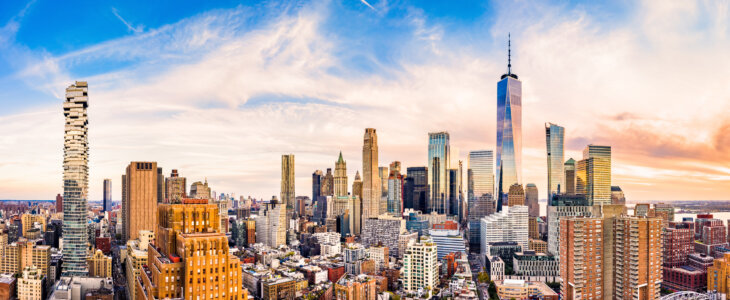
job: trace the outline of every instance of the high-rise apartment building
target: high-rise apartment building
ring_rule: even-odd
[[[592,217],[601,218],[603,235],[601,239],[603,252],[600,255],[603,261],[602,274],[603,283],[602,284],[602,292],[604,299],[614,299],[614,282],[615,274],[614,269],[615,241],[615,237],[613,229],[617,218],[627,213],[626,207],[622,205],[601,205],[597,206],[592,206]]]
[[[607,204],[611,204],[611,147],[607,146],[587,145],[583,152],[583,159],[577,163],[576,170],[576,187],[577,193],[584,194],[588,200],[592,205]]]
[[[407,170],[407,175],[405,179],[404,202],[404,208],[411,208],[418,211],[425,212],[427,204],[429,203],[430,193],[430,188],[428,182],[428,167],[409,167]]]
[[[559,246],[560,248],[560,219],[567,217],[592,217],[592,207],[583,195],[557,195],[550,200],[547,209],[548,231],[548,252],[553,255],[560,255]]]
[[[172,169],[170,176],[165,179],[165,190],[164,203],[180,203],[181,199],[187,198],[187,185],[185,177],[180,177],[177,169]]]
[[[663,265],[668,268],[684,266],[687,263],[688,255],[694,252],[694,223],[690,222],[670,222],[668,227],[664,229],[663,238]]]
[[[22,232],[22,236],[31,239],[29,236],[29,232],[33,229],[36,224],[39,226],[40,232],[45,232],[46,228],[46,216],[38,214],[26,214],[21,215]]]
[[[516,183],[511,186],[510,186],[508,194],[508,206],[525,205],[525,193],[523,188],[521,184]]]
[[[345,197],[349,196],[348,189],[348,180],[347,173],[346,162],[343,158],[341,151],[337,161],[335,164],[334,181],[334,197]]]
[[[123,240],[137,239],[140,230],[157,230],[157,209],[158,205],[157,180],[158,178],[156,162],[131,162],[126,168],[124,188],[125,188],[124,197],[122,200],[123,220]]]
[[[4,247],[4,254],[0,259],[0,272],[8,274],[20,274],[25,267],[33,266],[37,267],[41,272],[43,276],[49,276],[49,269],[51,258],[51,247],[46,245],[36,245],[35,242],[24,239],[21,239],[16,242],[12,242]]]
[[[540,217],[539,197],[538,190],[534,183],[527,183],[525,190],[525,203],[528,207],[530,217]]]
[[[107,211],[111,212],[112,208],[112,200],[111,179],[104,179],[103,184],[103,211]]]
[[[373,128],[366,128],[364,137],[363,150],[363,196],[362,200],[363,212],[363,218],[375,218],[378,216],[380,208],[381,192],[382,194],[380,177],[378,175],[378,147],[376,130]]]
[[[88,144],[88,118],[87,114],[88,102],[88,83],[83,81],[77,81],[67,88],[63,108],[65,120],[64,135],[64,154],[63,167],[64,171],[63,231],[64,244],[63,251],[64,262],[62,268],[62,273],[67,276],[85,276],[88,272],[86,266],[87,220],[88,172],[89,149]]]
[[[44,275],[37,267],[33,266],[29,266],[23,269],[22,275],[17,282],[17,287],[18,299],[26,300],[35,299],[43,299],[43,291]]]
[[[393,170],[390,174],[388,181],[388,201],[387,212],[395,216],[402,216],[403,212],[404,181],[402,176],[399,171]]]
[[[552,198],[552,195],[560,193],[565,193],[564,164],[564,128],[552,123],[546,123],[545,126],[547,152],[548,190],[547,199]]]
[[[403,267],[401,270],[401,278],[404,290],[410,293],[416,292],[420,289],[428,291],[433,289],[438,286],[439,274],[439,268],[440,264],[437,255],[437,246],[429,237],[421,237],[420,241],[407,247],[403,260]]]
[[[285,204],[278,202],[275,197],[271,201],[262,203],[259,215],[256,219],[256,238],[257,242],[275,248],[286,244],[286,215]]]
[[[603,251],[603,244],[601,240],[603,236],[602,218],[567,217],[560,220],[560,257],[559,261],[561,282],[560,288],[562,299],[604,299],[603,288],[603,261],[602,257]]]
[[[616,219],[614,226],[615,247],[614,256],[614,299],[659,299],[662,279],[662,220],[658,218],[650,218],[630,216],[621,216]]]
[[[497,194],[495,198],[497,199],[497,211],[501,211],[502,207],[502,202],[506,199],[506,195],[509,187],[513,184],[521,182],[522,150],[522,124],[521,119],[522,115],[521,82],[516,74],[511,73],[511,50],[508,43],[508,72],[502,75],[497,85],[497,101],[496,168]]]
[[[293,154],[289,154],[287,155],[282,155],[281,176],[281,185],[280,196],[281,202],[285,205],[286,213],[284,222],[286,231],[289,227],[289,221],[292,217],[294,212],[296,195],[295,194],[295,159]]]
[[[573,158],[569,158],[564,164],[564,172],[565,172],[564,176],[565,184],[564,193],[568,195],[574,195],[576,192],[576,163]]]
[[[434,133],[429,133],[428,154],[428,180],[431,190],[431,202],[427,208],[426,213],[430,213],[431,211],[435,211],[440,214],[449,214],[448,210],[449,182],[448,178],[450,165],[450,137],[448,132],[436,132]]]
[[[61,194],[57,194],[55,203],[56,211],[57,212],[63,212],[63,197]]]
[[[220,227],[218,207],[214,204],[207,204],[206,200],[190,199],[183,199],[181,204],[161,204],[158,213],[159,223],[158,235],[154,247],[148,247],[148,264],[143,266],[139,276],[135,282],[136,299],[170,299],[175,298],[196,299],[246,299],[249,293],[242,288],[243,284],[239,259],[229,252],[228,240],[225,234],[220,232]]]

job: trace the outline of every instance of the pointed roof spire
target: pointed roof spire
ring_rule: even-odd
[[[337,163],[342,163],[344,162],[342,154],[342,153],[340,150],[339,157]]]
[[[357,171],[356,172],[355,180],[358,181],[356,180],[361,180],[360,173],[359,175],[359,170]]]
[[[511,75],[511,33],[508,33],[508,74]]]

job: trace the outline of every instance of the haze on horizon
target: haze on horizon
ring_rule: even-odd
[[[119,179],[129,161],[157,161],[167,176],[174,167],[189,183],[207,178],[214,191],[267,199],[280,193],[280,154],[293,153],[296,157],[296,195],[311,195],[311,172],[333,167],[340,150],[347,162],[349,180],[361,169],[362,141],[365,127],[378,128],[380,166],[399,159],[405,167],[426,165],[428,132],[447,130],[464,163],[469,150],[495,149],[496,83],[506,70],[507,34],[512,34],[512,68],[523,83],[523,181],[537,184],[542,199],[546,188],[545,121],[565,126],[566,158],[580,159],[582,149],[589,143],[612,146],[612,185],[621,186],[629,202],[648,200],[725,200],[730,198],[730,36],[730,4],[726,1],[649,1],[595,2],[529,1],[401,2],[353,0],[240,4],[234,1],[201,4],[149,2],[146,10],[137,9],[140,1],[69,6],[51,1],[5,2],[0,4],[0,194],[0,199],[52,199],[62,191],[63,124],[62,101],[65,88],[76,80],[89,81],[90,201],[101,199],[103,178],[112,178],[114,200],[121,199]]]

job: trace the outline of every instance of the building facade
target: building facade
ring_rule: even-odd
[[[508,190],[511,185],[521,182],[522,160],[522,84],[517,75],[511,72],[511,59],[508,63],[508,72],[501,76],[500,80],[497,85],[497,123],[496,146],[496,171],[497,191],[496,195],[497,203],[497,211],[501,211],[503,199],[505,199]]]
[[[431,239],[422,237],[419,242],[411,245],[406,249],[403,261],[403,267],[401,271],[401,278],[404,290],[411,293],[416,292],[420,289],[424,290],[428,289],[432,290],[438,286],[439,274],[439,262],[437,256],[437,246]]]
[[[560,291],[563,299],[604,299],[603,282],[603,261],[601,257],[603,250],[603,244],[601,240],[603,236],[603,220],[599,218],[579,217],[565,217],[560,220],[560,256],[559,263],[560,277],[562,278]]]
[[[662,220],[658,218],[650,218],[630,216],[622,216],[617,218],[614,224],[615,249],[614,254],[614,299],[633,299],[637,296],[641,299],[659,299],[662,279]]]
[[[102,202],[103,211],[107,211],[111,212],[112,208],[112,192],[111,179],[104,179],[103,184],[103,204]]]
[[[338,159],[335,164],[334,179],[334,193],[335,197],[345,197],[349,196],[348,189],[348,180],[347,173],[346,162],[343,158],[342,154],[340,151]]]
[[[373,128],[367,128],[365,131],[363,147],[363,188],[362,195],[363,219],[372,218],[376,218],[379,214],[379,205],[381,198],[381,182],[378,175],[378,147],[376,130]]]
[[[429,213],[435,211],[440,214],[448,214],[448,198],[449,192],[448,179],[450,164],[450,137],[448,132],[436,132],[428,134],[428,181],[431,191],[430,202],[427,206],[425,213]]]
[[[137,239],[140,230],[151,230],[156,231],[157,227],[158,187],[157,182],[158,178],[156,162],[131,162],[126,168],[124,188],[125,188],[124,197],[122,200],[123,222],[123,240]]]
[[[551,199],[553,195],[560,193],[565,193],[564,164],[564,128],[552,123],[546,123],[545,128],[547,152],[547,176],[548,180],[547,195],[547,199]]]

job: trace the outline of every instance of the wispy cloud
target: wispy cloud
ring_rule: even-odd
[[[664,32],[680,43],[654,42],[659,34],[638,18],[622,24],[600,24],[586,11],[566,11],[562,6],[530,8],[499,7],[492,38],[499,41],[487,48],[475,47],[470,37],[463,40],[447,39],[448,28],[418,8],[401,7],[404,17],[397,22],[398,39],[382,42],[378,36],[364,36],[353,46],[347,32],[330,23],[336,5],[305,5],[293,8],[274,8],[264,12],[247,12],[248,8],[212,11],[157,28],[60,55],[37,54],[25,62],[18,74],[30,83],[54,90],[58,98],[73,77],[72,68],[86,64],[104,64],[125,59],[131,66],[86,77],[90,85],[91,198],[100,198],[102,178],[118,178],[127,162],[134,160],[156,160],[167,170],[175,167],[192,181],[207,177],[215,190],[267,198],[278,193],[280,153],[293,153],[297,156],[296,179],[299,194],[307,194],[313,170],[331,167],[342,149],[351,178],[360,168],[363,128],[378,128],[381,166],[398,159],[407,167],[425,164],[427,131],[448,130],[464,157],[469,150],[494,148],[496,81],[506,68],[503,41],[507,31],[513,31],[513,69],[523,81],[524,179],[545,188],[544,122],[549,121],[565,126],[569,142],[566,157],[579,158],[583,144],[597,142],[614,145],[614,184],[621,185],[631,200],[698,196],[706,199],[727,197],[709,189],[730,174],[716,167],[728,145],[727,125],[715,113],[730,110],[730,72],[727,39],[713,40],[698,56],[689,40],[695,40],[695,32]],[[0,152],[6,160],[33,163],[15,164],[0,161],[0,182],[14,182],[0,187],[0,195],[11,198],[49,198],[60,189],[62,116],[59,104],[0,118]],[[398,55],[379,58],[362,45],[374,40]],[[261,13],[272,16],[253,23],[251,15]],[[677,183],[691,177],[693,190]],[[708,69],[715,69],[712,80],[695,74],[706,74]],[[367,60],[368,70],[357,69],[361,61]],[[702,151],[698,158],[687,159],[692,151]],[[654,10],[659,8],[640,6],[637,10]]]
[[[373,10],[376,11],[376,9],[369,3],[365,0],[360,0],[360,2],[368,7]]]
[[[143,32],[144,30],[144,26],[142,25],[134,26],[129,22],[126,20],[121,16],[116,8],[112,7],[112,11],[115,16],[125,25],[130,32],[139,33]]]

